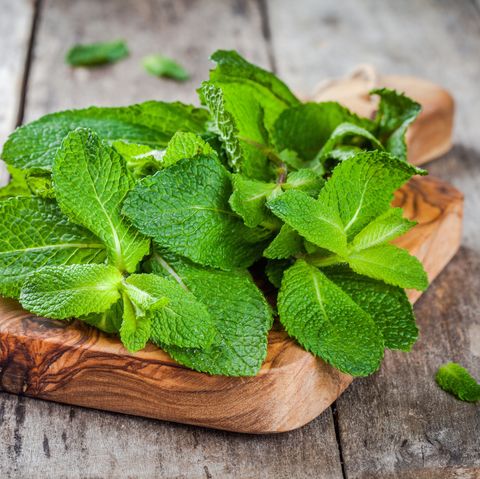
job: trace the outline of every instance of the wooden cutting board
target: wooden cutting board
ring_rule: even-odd
[[[270,332],[267,358],[256,378],[234,378],[202,374],[183,367],[175,362],[165,353],[152,345],[135,354],[127,352],[117,338],[105,334],[78,321],[71,323],[37,317],[22,310],[16,301],[1,299],[0,304],[0,390],[70,404],[239,432],[256,433],[282,432],[300,427],[315,418],[347,388],[352,379],[304,350],[282,332]],[[448,184],[433,178],[424,177],[413,179],[396,194],[394,204],[404,208],[406,216],[419,224],[395,243],[405,248],[422,261],[432,281],[453,257],[460,244],[463,203],[462,194]],[[453,108],[447,109],[436,98],[436,104],[427,104],[431,122],[437,122],[438,129],[428,126],[429,131],[445,133],[441,126],[452,123]],[[419,292],[410,292],[409,297],[414,302],[419,296]],[[418,141],[411,134],[408,141]],[[425,135],[420,127],[418,135]],[[428,96],[432,98],[431,88]]]

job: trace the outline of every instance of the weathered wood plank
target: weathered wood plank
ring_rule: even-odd
[[[267,51],[261,30],[261,20],[259,6],[256,1],[172,0],[114,0],[104,1],[88,0],[72,2],[57,0],[45,0],[37,37],[27,99],[26,119],[31,120],[49,112],[69,108],[78,108],[93,105],[120,105],[154,99],[170,101],[176,100],[198,103],[196,91],[202,80],[208,77],[208,71],[213,65],[209,60],[209,55],[219,48],[235,48],[259,64],[269,67]],[[72,68],[64,63],[64,55],[74,43],[87,43],[124,37],[130,50],[130,57],[115,64],[94,68]],[[141,59],[150,53],[159,53],[171,56],[183,64],[191,74],[191,79],[183,83],[151,76],[142,68]]]
[[[401,74],[422,76],[451,89],[457,102],[455,149],[446,157],[427,166],[432,173],[453,182],[466,196],[464,243],[468,246],[454,261],[448,271],[438,279],[416,307],[421,329],[421,339],[412,354],[388,353],[381,371],[373,377],[356,381],[337,402],[338,417],[347,478],[472,478],[480,476],[479,407],[460,403],[437,388],[433,380],[435,369],[449,359],[461,361],[480,377],[479,365],[478,300],[480,252],[480,229],[478,225],[478,212],[480,208],[480,156],[478,79],[480,75],[480,64],[476,59],[480,50],[480,14],[473,2],[424,1],[384,2],[346,0],[331,2],[303,1],[302,8],[288,9],[288,0],[269,2],[273,47],[279,73],[299,91],[309,92],[321,79],[343,76],[360,63],[372,63],[382,74]],[[291,32],[287,37],[281,33],[287,29]]]
[[[382,74],[413,75],[430,80],[448,89],[453,93],[456,103],[455,149],[441,162],[434,162],[427,167],[433,174],[449,181],[466,194],[464,241],[466,246],[480,252],[480,229],[477,221],[480,204],[480,143],[479,126],[480,96],[478,92],[480,37],[480,9],[471,1],[456,2],[435,0],[391,2],[340,0],[319,2],[315,0],[302,0],[292,9],[290,0],[268,0],[273,47],[278,73],[296,91],[310,94],[316,85],[324,79],[341,77],[349,73],[359,64],[370,63]]]
[[[9,134],[16,125],[21,99],[22,87],[28,50],[29,40],[33,23],[34,7],[32,0],[19,0],[13,2],[9,0],[0,0],[0,30],[1,34],[0,47],[0,149]],[[0,185],[4,185],[8,177],[2,161],[0,164]]]
[[[217,48],[235,48],[259,64],[269,67],[268,50],[263,37],[259,2],[238,0],[219,2],[211,0],[194,1],[112,0],[71,2],[43,0],[26,103],[25,120],[29,121],[49,112],[70,107],[83,107],[92,104],[104,105],[123,104],[150,99],[196,101],[195,89],[211,67],[207,56]],[[0,470],[3,477],[94,478],[100,477],[191,478],[241,477],[306,478],[320,474],[324,479],[338,479],[342,477],[332,417],[330,410],[301,430],[277,436],[260,436],[250,437],[66,406],[0,393]],[[126,38],[131,50],[131,56],[123,62],[93,70],[71,69],[62,62],[65,52],[74,42],[89,42],[118,37]],[[182,84],[151,77],[144,72],[139,62],[142,56],[156,51],[170,55],[182,62],[192,74],[192,80]]]

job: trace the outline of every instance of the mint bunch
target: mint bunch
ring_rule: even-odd
[[[138,352],[150,340],[179,362],[198,371],[231,376],[255,376],[266,356],[267,338],[276,309],[280,325],[307,350],[351,375],[367,375],[378,369],[385,348],[408,351],[419,333],[404,288],[426,289],[428,282],[422,264],[391,242],[415,224],[403,218],[401,209],[390,207],[394,192],[414,175],[426,173],[406,163],[405,131],[419,112],[419,105],[399,93],[385,89],[372,92],[381,98],[375,119],[360,118],[335,102],[302,104],[276,76],[247,62],[235,52],[219,51],[212,56],[217,65],[199,91],[202,108],[176,103],[151,102],[125,107],[73,110],[47,115],[14,131],[4,146],[2,155],[12,175],[11,183],[0,191],[0,295],[19,299],[23,306],[36,314],[59,319],[78,318],[106,332],[118,335],[127,349]]]

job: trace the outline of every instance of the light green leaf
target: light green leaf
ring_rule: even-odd
[[[298,105],[283,111],[276,121],[273,133],[273,140],[278,152],[286,149],[295,151],[304,161],[312,161],[340,124],[347,122],[368,130],[374,126],[370,120],[360,118],[336,102],[325,102],[323,103],[306,103]]]
[[[181,347],[191,347],[206,348],[211,344],[216,335],[215,324],[207,309],[193,294],[171,279],[163,278],[154,274],[135,274],[128,277],[125,284],[126,292],[135,304],[140,304],[141,308],[146,308],[146,316],[151,317],[151,340],[160,345],[173,345]]]
[[[347,240],[343,225],[337,209],[331,207],[327,204],[313,198],[302,191],[291,190],[267,203],[267,205],[273,212],[278,217],[308,240],[321,247],[341,255],[346,254],[347,250]]]
[[[292,261],[288,260],[268,260],[265,269],[265,273],[270,283],[277,288],[280,288],[284,272],[292,265]]]
[[[218,333],[215,343],[207,349],[190,349],[164,346],[168,353],[182,364],[199,371],[230,376],[254,376],[259,370],[267,352],[267,335],[272,323],[271,311],[262,294],[246,272],[225,272],[195,265],[181,258],[157,253],[149,264],[154,272],[172,278],[187,288],[206,306],[214,320]]]
[[[89,128],[95,132],[103,139],[111,141],[121,140],[148,145],[154,148],[164,148],[176,131],[204,132],[209,115],[207,111],[177,102],[171,103],[151,101],[124,107],[99,108],[95,107],[78,110],[68,110],[47,115],[15,130],[3,147],[2,158],[6,163],[22,169],[33,168],[51,171],[57,150],[68,133],[80,127]]]
[[[373,373],[379,367],[383,354],[384,347],[381,334],[371,317],[365,312],[340,288],[333,283],[319,270],[300,259],[285,272],[278,297],[278,309],[281,322],[289,334],[298,340],[305,349],[315,354],[342,371],[357,376],[363,376]]]
[[[269,246],[265,249],[264,254],[265,257],[271,259],[286,259],[298,253],[303,251],[303,238],[292,228],[286,224],[284,224],[277,235],[272,241]]]
[[[355,273],[347,267],[335,266],[321,270],[325,275],[346,293],[367,313],[373,318],[383,337],[386,348],[409,351],[418,337],[418,329],[416,325],[412,307],[404,290],[398,287],[389,285],[382,281],[375,280]]]
[[[227,269],[250,266],[261,253],[261,245],[252,243],[252,231],[243,225],[242,221],[230,208],[228,201],[232,191],[230,175],[215,157],[200,156],[194,160],[183,160],[172,166],[140,181],[125,201],[124,212],[141,232],[153,238],[158,245],[171,251],[185,256],[201,264]]]
[[[256,180],[251,180],[239,174],[232,175],[233,193],[229,200],[229,204],[235,212],[243,218],[245,224],[249,227],[255,227],[260,225],[272,228],[276,226],[278,221],[266,207],[266,200],[276,189],[281,193],[281,188],[274,183],[269,183]]]
[[[390,244],[384,244],[357,251],[352,251],[348,257],[348,263],[355,272],[371,277],[402,288],[415,289],[422,291],[428,287],[428,277],[420,261],[405,250]]]
[[[247,86],[239,84],[224,84],[218,86],[209,82],[203,82],[201,89],[201,93],[211,113],[213,120],[214,130],[219,136],[225,149],[230,164],[234,171],[242,173],[248,177],[261,180],[268,180],[272,176],[266,152],[267,136],[264,126],[264,111]]]
[[[163,167],[163,158],[166,150],[158,150],[146,145],[119,140],[113,142],[112,145],[116,152],[122,156],[126,162],[127,168],[131,171],[135,178],[139,178],[153,174]]]
[[[126,292],[122,292],[123,308],[122,323],[119,331],[122,344],[131,352],[135,352],[144,348],[150,337],[152,326],[152,319],[150,315],[142,314],[137,314],[138,312],[133,303]]]
[[[405,135],[409,125],[414,121],[421,111],[421,106],[417,103],[404,95],[393,90],[384,88],[374,90],[369,93],[379,95],[381,99],[375,120],[376,126],[376,135],[384,143],[386,150],[401,159],[406,161],[407,155],[407,151],[405,139]]]
[[[143,58],[142,63],[147,72],[155,76],[169,78],[180,81],[184,81],[189,79],[189,75],[185,68],[171,58],[156,54],[152,54]]]
[[[0,199],[5,198],[17,196],[31,196],[31,192],[27,182],[26,176],[26,172],[10,165],[7,166],[10,177],[8,184],[4,186],[0,187]]]
[[[435,378],[437,383],[442,389],[463,401],[472,402],[480,401],[480,385],[471,375],[468,370],[456,363],[450,362],[440,367],[436,374]]]
[[[393,199],[393,193],[415,174],[426,174],[426,172],[404,162],[386,153],[375,151],[361,153],[339,164],[333,171],[332,177],[326,182],[319,195],[319,201],[330,213],[336,219],[340,217],[344,231],[350,240],[374,219],[388,210]]]
[[[59,266],[47,266],[30,275],[22,287],[20,301],[23,307],[33,313],[56,319],[63,319],[107,311],[120,297],[119,288],[123,278],[121,273],[112,266],[96,264],[75,264]]]
[[[99,263],[104,262],[106,257],[104,244],[91,233],[83,228],[71,223],[53,201],[30,197],[18,197],[0,201],[0,295],[10,297],[18,297],[21,287],[27,276],[41,267],[77,263]]]
[[[352,243],[353,248],[358,251],[367,248],[379,245],[383,243],[391,241],[407,232],[416,225],[416,222],[403,218],[403,212],[401,208],[392,208],[371,222],[356,235]]]
[[[80,316],[77,318],[107,333],[118,333],[122,324],[123,310],[123,302],[119,300],[115,303],[107,310],[101,313],[91,313],[85,316]]]
[[[122,202],[130,189],[135,185],[123,159],[114,149],[103,143],[95,133],[90,130],[78,129],[67,136],[58,152],[53,171],[53,178],[56,197],[61,209],[73,221],[87,228],[101,238],[107,249],[109,262],[123,271],[133,272],[141,259],[148,253],[150,242],[139,233],[120,214]]]
[[[125,41],[121,40],[115,40],[117,41],[105,42],[100,42],[82,45],[80,44],[74,45],[68,52],[65,59],[67,63],[73,66],[92,66],[115,62],[128,56],[129,52]]]
[[[271,130],[276,119],[281,112],[286,108],[299,104],[299,100],[295,97],[287,86],[272,73],[248,62],[235,51],[218,50],[210,58],[217,63],[217,67],[210,72],[210,80],[216,84],[220,84],[224,85],[228,83],[233,84],[233,89],[240,85],[247,88],[255,98],[265,112],[265,121],[267,129]]]
[[[177,132],[168,143],[164,158],[163,159],[163,167],[167,167],[172,165],[183,159],[189,158],[193,158],[200,155],[211,156],[216,156],[216,153],[211,146],[196,134],[188,132]]]
[[[302,191],[313,197],[317,197],[325,182],[321,176],[311,169],[304,168],[297,171],[292,172],[288,174],[286,183],[283,185],[283,189],[287,191],[291,189]]]

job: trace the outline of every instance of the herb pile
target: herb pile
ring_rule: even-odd
[[[202,107],[153,101],[125,107],[72,110],[47,115],[14,131],[4,146],[2,156],[13,178],[0,192],[0,295],[18,299],[27,310],[53,319],[78,318],[106,332],[118,334],[127,349],[137,352],[150,340],[189,368],[214,374],[245,376],[256,375],[267,353],[267,335],[278,312],[279,324],[302,346],[344,372],[361,377],[378,369],[385,348],[408,351],[417,338],[417,327],[404,288],[426,289],[428,280],[420,262],[390,242],[415,224],[403,218],[401,209],[391,207],[393,192],[421,171],[406,162],[405,131],[419,113],[419,105],[401,94],[385,89],[372,92],[381,98],[375,119],[360,118],[336,102],[302,104],[278,78],[246,61],[235,52],[217,51],[212,58],[217,64],[199,90]]]

